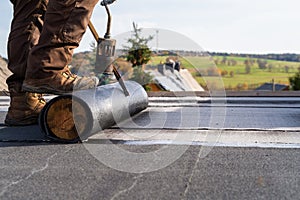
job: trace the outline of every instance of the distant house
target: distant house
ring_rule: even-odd
[[[150,84],[152,91],[201,91],[205,91],[204,90],[197,82],[193,77],[188,70],[184,69],[180,69],[180,67],[176,67],[174,64],[174,68],[164,64],[159,64],[156,69],[148,70],[145,71],[153,76],[154,83]]]
[[[264,84],[254,90],[258,91],[287,91],[289,90],[289,86],[288,85],[280,84],[266,83]]]

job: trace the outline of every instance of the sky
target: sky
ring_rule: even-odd
[[[300,16],[299,12],[300,4],[300,0],[180,0],[117,0],[110,8],[113,16],[112,31],[112,35],[116,36],[132,30],[132,22],[136,22],[140,28],[159,30],[167,30],[184,36],[197,44],[205,51],[210,51],[236,53],[300,53]],[[7,39],[9,33],[13,10],[9,0],[2,0],[0,8],[1,15],[0,22],[0,55],[7,57],[6,49]],[[97,5],[92,16],[92,20],[100,35],[104,35],[105,32],[106,20],[105,10],[101,6]],[[79,47],[76,51],[82,51],[89,50],[91,42],[94,41],[91,33],[87,31]],[[162,37],[157,36],[162,41]]]

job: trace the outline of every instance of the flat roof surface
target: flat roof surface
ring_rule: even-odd
[[[267,199],[297,199],[300,194],[299,190],[300,168],[300,98],[296,96],[292,97],[268,98],[250,97],[229,98],[227,103],[223,98],[215,99],[199,96],[200,97],[170,98],[151,97],[148,109],[137,115],[133,119],[96,134],[81,144],[64,144],[50,143],[37,126],[19,127],[5,127],[3,122],[8,106],[8,101],[4,98],[0,99],[0,119],[2,123],[0,127],[0,199],[42,199],[46,198],[55,199]]]
[[[256,133],[262,137],[257,138],[256,144],[264,143],[268,142],[274,144],[284,144],[297,146],[299,140],[288,139],[288,140],[271,137],[275,140],[266,139],[269,134],[273,136],[280,131],[289,136],[294,135],[298,137],[296,133],[300,132],[300,97],[228,97],[224,98],[198,97],[149,97],[149,107],[145,110],[132,118],[106,130],[95,134],[89,139],[94,140],[105,140],[132,141],[141,142],[146,141],[155,143],[172,142],[176,143],[183,142],[199,142],[204,145],[207,142],[203,135],[215,132],[219,133],[215,136],[214,143],[220,145],[224,143],[220,138],[227,138],[227,145],[230,141],[228,135],[237,135],[241,132],[249,138]],[[1,123],[0,128],[0,141],[29,141],[42,142],[48,140],[40,130],[39,125],[23,127],[8,127],[4,125],[4,120],[9,104],[9,99],[3,96],[0,100]],[[174,139],[173,135],[180,135],[179,139]],[[254,140],[250,139],[249,143],[252,145]],[[233,143],[239,138],[232,138]],[[199,135],[201,139],[193,137]],[[53,97],[46,97],[50,99]]]

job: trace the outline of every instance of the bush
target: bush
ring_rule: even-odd
[[[133,71],[132,77],[129,79],[132,80],[138,83],[143,86],[146,91],[148,91],[152,88],[148,88],[150,87],[147,85],[151,83],[153,78],[150,74],[151,73],[144,72],[143,68],[139,66],[138,66],[134,68]]]
[[[246,64],[245,68],[245,72],[246,74],[250,74],[251,72],[251,65],[250,64]]]
[[[228,71],[226,70],[221,70],[221,76],[223,77],[227,75],[228,75]]]
[[[268,64],[267,60],[263,60],[259,59],[257,61],[259,68],[260,69],[266,69],[267,68],[267,64]]]
[[[219,76],[220,75],[218,69],[214,67],[211,67],[207,69],[207,76]]]
[[[300,90],[300,72],[297,72],[294,77],[291,77],[289,78],[291,89],[296,91]]]

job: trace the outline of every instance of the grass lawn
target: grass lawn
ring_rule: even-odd
[[[188,69],[200,84],[205,87],[207,86],[220,88],[225,87],[226,90],[250,90],[254,89],[267,82],[271,83],[273,78],[276,83],[289,85],[289,77],[294,76],[300,66],[300,62],[290,62],[271,60],[267,60],[268,66],[272,65],[272,67],[263,70],[259,68],[256,59],[252,59],[255,61],[251,67],[250,73],[246,74],[245,66],[244,62],[249,58],[237,57],[226,57],[226,60],[233,60],[236,62],[235,66],[230,66],[221,62],[224,57],[215,57],[179,57],[182,67]],[[209,76],[205,73],[208,69],[213,69],[218,73],[216,74],[221,74],[222,71],[227,73],[226,75],[222,76],[215,77]],[[162,57],[158,56],[157,57],[153,57],[150,64],[156,65],[161,62],[165,62],[167,56]],[[199,71],[202,75],[200,77]],[[233,75],[232,77],[230,73]]]

